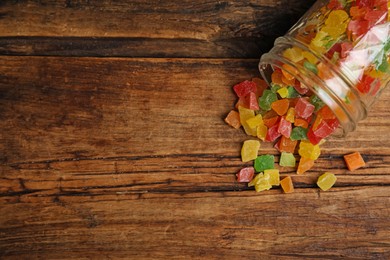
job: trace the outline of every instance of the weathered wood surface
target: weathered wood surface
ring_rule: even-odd
[[[99,56],[162,57],[248,57],[257,58],[271,47],[275,38],[285,33],[312,4],[315,0],[305,1],[289,0],[273,1],[269,0],[255,1],[142,1],[97,1],[48,0],[44,1],[0,1],[0,54],[12,55]]]
[[[390,255],[390,124],[388,103],[390,92],[386,90],[370,112],[370,116],[359,124],[357,131],[342,139],[333,138],[323,145],[322,155],[311,173],[297,177],[291,169],[282,169],[282,176],[291,175],[297,188],[295,193],[286,195],[277,189],[258,194],[245,186],[235,182],[235,172],[244,165],[239,158],[241,143],[248,138],[242,131],[229,128],[222,120],[236,101],[230,87],[238,81],[257,76],[257,59],[249,59],[255,52],[235,52],[241,48],[233,42],[239,31],[231,32],[227,41],[237,49],[223,48],[216,52],[214,41],[207,39],[208,45],[199,49],[181,45],[172,34],[176,30],[172,24],[163,25],[172,28],[158,36],[154,27],[144,27],[150,32],[140,31],[151,42],[172,38],[171,45],[161,45],[159,50],[120,49],[115,56],[143,56],[149,58],[131,58],[57,57],[62,56],[113,56],[113,50],[105,48],[129,40],[142,46],[144,40],[135,36],[142,24],[124,19],[126,13],[147,17],[153,9],[156,16],[169,14],[167,5],[171,6],[184,28],[191,28],[195,18],[175,5],[163,2],[159,5],[139,3],[131,4],[100,2],[96,3],[40,1],[41,3],[18,1],[5,1],[0,4],[0,52],[19,56],[0,56],[0,259],[110,258],[143,259],[173,258],[218,259],[286,259],[350,257],[360,259],[388,259]],[[202,2],[201,6],[211,11],[199,14],[199,31],[211,36],[205,28],[219,17],[226,19],[220,11],[229,8],[234,31],[242,14],[257,9],[270,10],[288,1],[226,3],[224,9],[211,9],[219,2]],[[354,172],[347,171],[341,155],[357,150],[364,155],[368,167]],[[317,177],[326,170],[338,174],[337,186],[328,192],[319,192],[314,183]],[[56,50],[59,43],[69,46],[75,38],[80,46],[95,41],[108,43],[105,47]],[[248,35],[264,37],[260,32],[268,26],[263,21],[248,29]],[[306,1],[290,1],[292,9],[284,12],[303,12]],[[102,27],[117,23],[110,35],[103,35],[93,22]],[[63,13],[62,17],[54,16],[46,25],[39,19],[50,13]],[[262,152],[278,155],[270,144],[262,144]],[[64,24],[71,24],[74,30],[59,31]],[[27,50],[43,41],[44,46],[38,50]],[[14,32],[10,29],[18,20],[20,24]],[[16,14],[26,14],[22,20],[15,19]],[[251,16],[245,24],[255,22]],[[178,35],[186,33],[177,28]],[[17,42],[19,51],[13,49]],[[125,30],[132,23],[132,30]],[[3,45],[7,40],[12,45]]]

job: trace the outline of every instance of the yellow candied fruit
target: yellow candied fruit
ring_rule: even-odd
[[[283,87],[278,90],[277,89],[277,93],[282,97],[280,98],[286,98],[288,95],[288,89],[287,87]]]
[[[304,58],[302,55],[302,49],[301,49],[297,47],[291,47],[293,48],[289,48],[284,51],[283,56],[288,59],[295,63],[299,62],[300,61]]]
[[[305,59],[306,57],[306,60],[313,64],[316,64],[318,60],[312,53],[305,51],[303,51],[302,54]]]
[[[290,122],[293,123],[295,122],[295,109],[294,107],[290,107],[287,112],[285,119]]]
[[[258,192],[271,189],[272,187],[272,185],[270,183],[270,174],[268,173],[258,173],[252,181],[248,183],[248,187],[252,186],[256,186],[255,187],[256,192]]]
[[[263,141],[265,140],[267,133],[268,129],[266,125],[262,124],[261,123],[258,127],[257,125],[257,137]]]
[[[241,157],[243,162],[248,162],[257,158],[258,154],[258,150],[260,149],[260,142],[257,140],[248,140],[244,141],[241,151]]]
[[[298,150],[300,156],[308,159],[315,160],[319,157],[321,153],[320,148],[318,144],[316,145],[311,144],[309,141],[301,141],[300,143],[299,150],[299,152]]]
[[[334,174],[327,172],[326,172],[318,178],[317,184],[320,189],[324,191],[326,191],[330,189],[335,183],[337,179],[337,178]]]
[[[280,184],[280,177],[279,170],[277,169],[266,169],[265,171],[264,169],[264,174],[269,174],[270,178],[269,183],[273,186],[279,186]]]
[[[255,117],[255,112],[252,110],[239,106],[238,109],[240,117],[240,121],[247,135],[255,136],[257,135],[256,128],[251,128],[247,125],[246,121],[251,118]]]
[[[246,123],[251,129],[255,128],[261,124],[263,124],[263,122],[261,114],[259,114],[255,116],[250,118],[247,121],[246,119]]]

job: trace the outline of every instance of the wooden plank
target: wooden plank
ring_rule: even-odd
[[[125,4],[120,1],[48,1],[27,2],[15,1],[1,1],[0,6],[0,55],[112,56],[149,57],[257,57],[271,48],[276,37],[283,35],[302,15],[315,0],[305,1],[270,0],[225,2],[217,1],[167,1],[159,2],[138,0]]]
[[[74,259],[87,258],[186,259],[190,258],[203,259],[242,259],[276,258],[285,259],[319,258],[324,259],[344,258],[365,259],[389,259],[390,233],[388,222],[390,203],[390,188],[370,186],[357,189],[345,188],[337,188],[325,193],[318,193],[313,190],[298,190],[295,194],[285,195],[275,190],[267,193],[257,194],[251,191],[240,192],[212,193],[170,194],[162,196],[154,194],[127,195],[60,197],[49,201],[39,197],[25,201],[22,196],[18,203],[2,203],[2,213],[0,217],[0,256],[11,259],[30,258],[63,258]]]

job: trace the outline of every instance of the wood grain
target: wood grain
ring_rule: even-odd
[[[314,2],[314,0],[306,1],[271,1],[267,0],[255,1],[144,1],[140,0],[127,3],[120,1],[47,1],[31,1],[27,4],[19,1],[1,1],[0,6],[0,54],[11,55],[113,56],[148,57],[246,57],[257,58],[272,47],[275,38],[284,34]]]

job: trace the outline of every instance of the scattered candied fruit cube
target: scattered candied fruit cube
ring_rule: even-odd
[[[245,97],[246,102],[245,102],[248,106],[249,109],[254,110],[259,110],[259,106],[257,98],[256,93],[252,92],[249,92]]]
[[[279,170],[277,169],[266,169],[265,171],[264,169],[264,174],[269,174],[270,178],[270,180],[269,181],[272,186],[279,186],[280,184],[280,177]]]
[[[317,182],[318,188],[319,186],[321,190],[326,191],[330,189],[335,183],[337,179],[335,175],[331,173],[327,172],[326,172],[318,178]]]
[[[273,125],[272,127],[268,128],[267,134],[265,140],[265,141],[269,142],[273,142],[274,141],[281,136],[280,132],[278,131],[279,125],[277,124]]]
[[[251,129],[254,128],[255,128],[260,125],[263,124],[263,120],[261,114],[257,114],[256,116],[252,117],[247,120],[246,119],[246,123]]]
[[[237,111],[233,110],[231,110],[228,114],[224,120],[226,123],[236,129],[240,128],[241,126],[239,113]]]
[[[254,167],[256,172],[262,172],[265,170],[270,169],[274,169],[274,156],[272,155],[261,155],[256,158],[254,162]]]
[[[245,141],[244,142],[241,151],[241,157],[243,162],[248,162],[257,158],[259,147],[260,149],[260,142],[257,140],[247,140]]]
[[[307,134],[308,130],[305,128],[298,126],[293,128],[290,136],[291,140],[307,140]]]
[[[255,117],[255,115],[254,111],[240,106],[238,109],[239,111],[241,125],[242,125],[247,135],[255,136],[257,135],[256,130],[256,128],[251,128],[247,125],[246,121],[251,118],[254,117]]]
[[[313,113],[315,109],[315,106],[313,105],[308,101],[304,98],[299,98],[298,101],[295,106],[296,114],[298,116],[305,119],[309,118]]]
[[[295,118],[294,122],[294,126],[299,127],[308,128],[308,121],[307,121],[304,119],[299,118]]]
[[[294,153],[296,146],[298,142],[295,140],[291,140],[291,139],[284,136],[282,136],[279,142],[279,143],[278,147],[280,152],[285,152]]]
[[[267,126],[263,125],[265,124],[261,124],[257,126],[257,137],[263,141],[265,140],[267,133],[268,129]]]
[[[311,169],[314,165],[314,160],[302,157],[301,157],[299,162],[297,170],[297,174],[302,174],[306,172]]]
[[[295,167],[296,163],[296,159],[292,153],[282,152],[280,158],[279,165],[283,167]]]
[[[253,179],[255,171],[253,167],[244,167],[246,168],[242,168],[236,175],[238,183],[239,182],[249,182]]]
[[[352,171],[365,166],[365,162],[360,153],[359,152],[355,152],[347,155],[344,155],[344,159],[346,163],[349,170]]]
[[[306,158],[314,160],[318,159],[318,158],[320,155],[321,151],[319,145],[314,145],[308,141],[301,141],[300,144],[299,149],[298,151],[300,156]]]
[[[294,107],[290,107],[288,110],[285,119],[286,117],[286,120],[292,123],[294,123],[295,119],[295,109]]]
[[[277,91],[277,92],[280,96],[282,98],[287,98],[288,94],[288,89],[287,87],[283,87],[278,90]]]
[[[256,175],[250,183],[248,183],[248,187],[255,186],[256,193],[257,192],[258,192],[271,189],[272,187],[272,185],[270,183],[270,177],[269,173],[260,173]]]
[[[290,176],[285,177],[282,181],[281,179],[280,184],[285,194],[286,193],[290,193],[294,192],[294,188],[292,180]]]
[[[235,85],[233,88],[234,91],[238,97],[244,97],[250,93],[251,92],[256,92],[257,90],[256,83],[248,80],[246,80],[242,82]]]
[[[289,100],[287,99],[280,99],[275,101],[271,104],[271,108],[280,116],[285,115],[287,113],[289,106]]]
[[[278,132],[282,135],[288,138],[290,137],[292,129],[292,126],[291,122],[288,121],[284,118],[286,117],[281,117],[280,120],[278,127]]]
[[[271,89],[266,89],[263,93],[263,94],[259,99],[259,105],[262,110],[267,111],[271,110],[271,104],[277,100],[277,95],[270,90]]]

